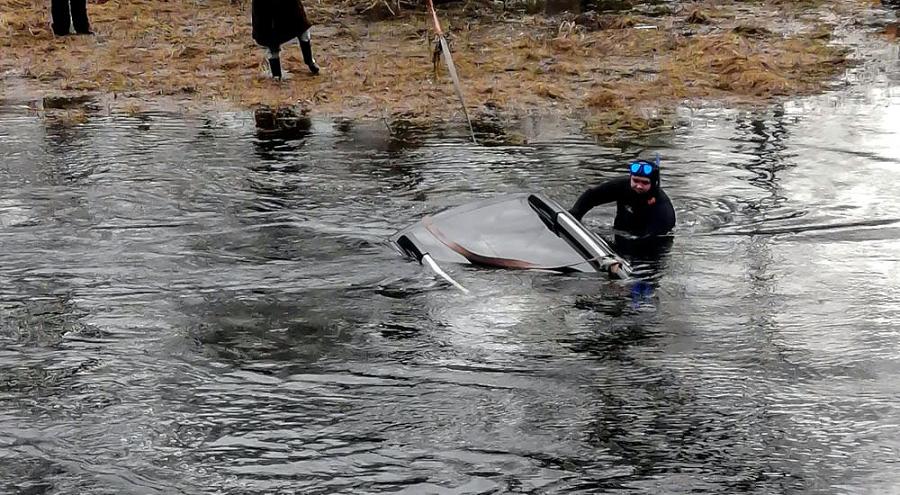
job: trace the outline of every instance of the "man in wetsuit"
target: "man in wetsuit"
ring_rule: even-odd
[[[630,234],[630,238],[617,234],[615,243],[618,249],[626,248],[623,244],[633,244],[637,241],[649,240],[668,234],[675,225],[676,219],[672,203],[660,186],[660,176],[658,157],[656,161],[638,160],[629,165],[629,176],[612,179],[589,189],[580,196],[570,212],[579,222],[587,212],[596,206],[613,202],[617,202],[617,211],[613,229]]]

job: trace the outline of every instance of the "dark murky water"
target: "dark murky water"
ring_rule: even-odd
[[[617,148],[603,147],[537,122],[528,146],[475,146],[465,143],[465,130],[409,131],[391,140],[380,124],[317,122],[289,140],[257,136],[251,118],[242,114],[195,119],[169,115],[89,116],[74,124],[6,103],[0,117],[0,492],[33,494],[264,493],[900,493],[900,269],[900,189],[900,71],[896,47],[886,50],[887,68],[862,65],[849,74],[850,89],[765,110],[683,112],[683,126],[675,134]],[[507,192],[541,190],[568,204],[586,185],[613,175],[642,148],[664,156],[664,184],[679,209],[679,232],[652,299],[635,306],[626,287],[588,278],[446,267],[473,292],[464,296],[397,255],[383,242],[390,233],[437,209]],[[611,207],[590,216],[601,232],[611,223]]]

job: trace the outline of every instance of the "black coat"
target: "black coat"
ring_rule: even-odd
[[[251,14],[252,26],[252,37],[261,46],[275,50],[279,48],[282,44],[300,36],[311,27],[303,6],[301,0],[252,0]]]

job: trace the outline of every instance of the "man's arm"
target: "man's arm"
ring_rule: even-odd
[[[590,188],[581,195],[569,211],[574,217],[580,221],[587,212],[599,205],[617,201],[627,185],[628,178],[626,177],[607,181],[597,186]]]

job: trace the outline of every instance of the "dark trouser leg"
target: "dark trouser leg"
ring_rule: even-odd
[[[268,60],[272,76],[275,79],[282,79],[282,72],[280,59],[278,56],[273,58],[269,58]]]
[[[58,36],[62,36],[70,34],[71,21],[70,17],[69,0],[51,0],[51,24],[54,34]]]
[[[91,34],[87,11],[87,0],[71,0],[71,10],[73,26],[76,33],[83,34]]]
[[[275,79],[282,79],[282,73],[280,57],[280,48],[270,48],[266,50],[266,57],[268,61],[272,76]]]
[[[315,75],[319,73],[320,69],[312,55],[310,36],[309,29],[299,37],[299,43],[305,64],[308,66],[311,73]]]

